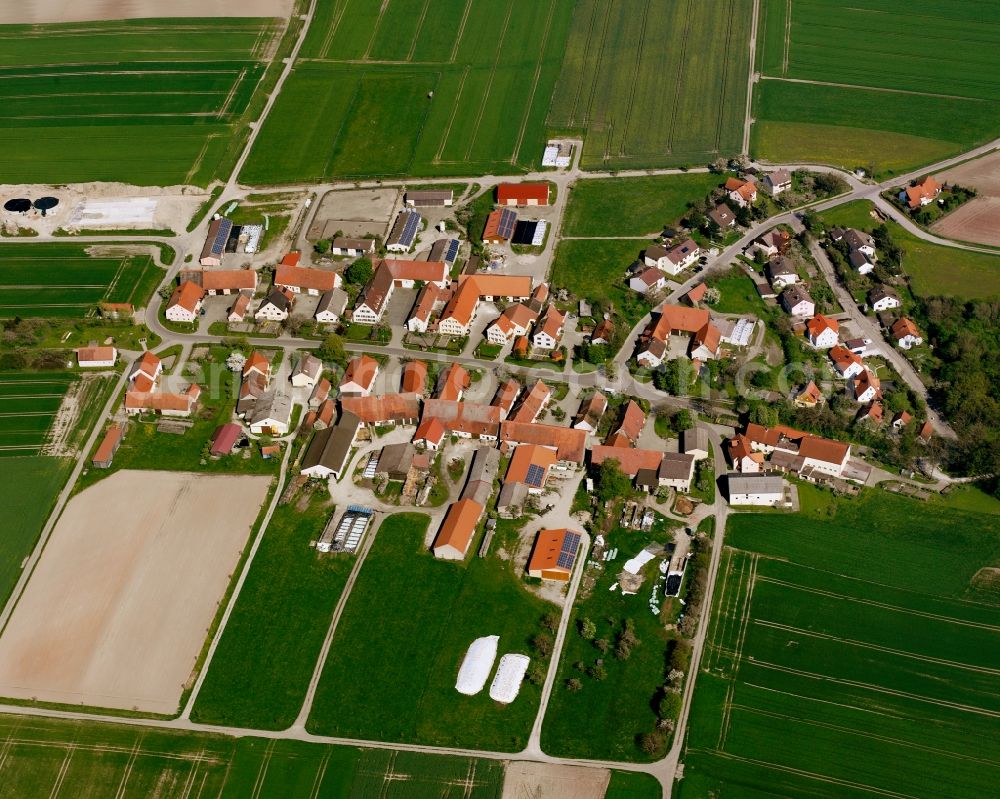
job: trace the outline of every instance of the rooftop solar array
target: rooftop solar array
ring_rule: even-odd
[[[507,209],[502,209],[498,231],[498,235],[504,239],[510,239],[513,233],[514,226],[517,220],[517,215],[513,210]]]
[[[406,246],[412,245],[419,228],[421,218],[419,214],[410,212],[406,214],[404,226],[400,236],[400,243]]]
[[[528,468],[526,478],[525,480],[528,485],[534,487],[541,487],[545,474],[545,470],[540,466],[532,463]]]
[[[222,218],[214,239],[212,245],[211,251],[216,254],[222,254],[229,238],[232,227],[232,222],[228,219]]]
[[[443,260],[447,263],[454,263],[457,258],[459,249],[460,243],[457,239],[450,239],[445,252]]]
[[[572,570],[579,547],[581,539],[580,533],[568,532],[564,536],[560,553],[557,559],[557,566]]]

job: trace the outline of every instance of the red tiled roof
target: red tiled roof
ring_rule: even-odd
[[[97,346],[95,347],[85,347],[76,349],[76,353],[79,363],[114,360],[117,353],[115,347],[111,346]]]
[[[426,362],[418,360],[407,361],[403,366],[401,385],[403,393],[416,393],[422,395],[425,393],[426,388],[427,366]]]
[[[665,341],[671,332],[677,331],[681,332],[694,333],[709,324],[710,318],[708,310],[699,308],[693,308],[677,305],[663,305],[660,310],[660,315],[656,322],[652,325],[650,334],[652,338]]]
[[[340,384],[341,387],[353,383],[367,390],[371,389],[379,369],[378,361],[365,354],[351,359]]]
[[[471,379],[465,368],[458,364],[452,362],[439,378],[438,399],[447,400],[458,400],[463,392],[471,383]]]
[[[280,265],[285,266],[296,267],[300,263],[301,255],[300,251],[292,251],[285,255],[281,260]]]
[[[505,482],[515,482],[526,483],[530,466],[539,466],[543,471],[542,483],[532,487],[541,488],[548,473],[549,468],[556,463],[556,452],[548,447],[536,445],[522,445],[517,447],[511,459],[505,478]]]
[[[302,267],[287,265],[283,263],[276,268],[274,284],[280,287],[297,287],[302,289],[326,292],[336,287],[338,276],[336,272],[309,267]]]
[[[586,431],[545,424],[532,424],[510,421],[506,421],[501,424],[500,437],[501,442],[518,444],[539,444],[545,446],[555,447],[560,460],[581,464],[586,450]]]
[[[179,306],[192,313],[196,311],[198,304],[204,296],[205,292],[201,287],[190,281],[184,281],[175,289],[168,302],[167,308],[171,308]]]
[[[444,546],[449,546],[465,554],[470,543],[484,508],[481,504],[471,499],[462,499],[452,505],[448,510],[434,543],[434,549]]]
[[[242,433],[242,429],[239,424],[232,423],[228,423],[218,427],[213,434],[210,454],[218,456],[229,454],[239,439]]]
[[[591,454],[591,463],[596,466],[600,466],[605,460],[616,460],[624,473],[633,477],[642,469],[649,469],[658,470],[663,458],[663,452],[656,450],[640,449],[602,445],[592,447]]]
[[[426,441],[436,446],[440,443],[446,432],[444,426],[438,418],[434,417],[430,418],[425,418],[418,426],[413,441]]]
[[[627,404],[623,413],[621,422],[616,431],[622,433],[632,442],[637,441],[646,422],[646,416],[639,405],[634,400],[630,400]]]
[[[381,396],[355,397],[345,397],[341,399],[341,407],[343,411],[355,414],[364,424],[376,424],[389,422],[400,423],[418,419],[420,415],[420,407],[419,396],[414,393],[401,393],[399,394],[386,394]]]
[[[379,264],[385,264],[394,280],[402,281],[429,282],[443,283],[448,278],[448,266],[442,261],[424,261],[404,259],[385,259]]]
[[[124,431],[121,425],[116,423],[109,426],[103,439],[93,457],[92,462],[96,464],[110,461],[113,456],[114,452],[123,436]]]
[[[821,314],[817,314],[807,322],[807,329],[810,336],[815,338],[828,329],[839,332],[839,321],[826,317]]]
[[[207,291],[212,290],[217,291],[228,290],[232,291],[247,290],[255,290],[257,285],[257,274],[254,270],[246,269],[238,269],[236,270],[201,270],[200,279],[202,287]]]
[[[543,205],[548,203],[549,187],[545,182],[525,182],[521,183],[502,183],[497,186],[497,203],[505,205],[512,200],[518,205],[527,205],[529,200],[534,200]]]
[[[531,423],[536,419],[543,406],[548,400],[551,395],[551,389],[539,379],[523,398],[518,408],[512,417],[510,421]]]
[[[254,350],[245,363],[242,372],[243,378],[254,372],[262,373],[265,377],[270,377],[271,371],[271,364],[269,360],[258,351]]]
[[[569,576],[570,569],[560,563],[560,557],[563,553],[565,540],[568,534],[579,534],[564,528],[565,529],[539,530],[528,566],[528,572],[561,572]]]
[[[919,337],[919,331],[914,322],[910,318],[902,317],[892,324],[891,331],[892,335],[897,339],[901,339],[908,335],[916,337]]]

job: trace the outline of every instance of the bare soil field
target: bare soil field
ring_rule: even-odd
[[[309,227],[308,239],[315,240],[332,237],[337,230],[349,237],[362,237],[369,233],[387,235],[395,218],[395,212],[401,205],[401,191],[397,188],[381,188],[377,189],[353,189],[328,191],[323,197]]]
[[[935,175],[939,181],[974,187],[978,191],[978,196],[941,219],[932,226],[932,231],[946,237],[1000,247],[1000,152],[995,152]]]
[[[0,639],[0,697],[174,714],[268,489],[270,476],[224,476],[184,473],[121,470],[71,499]]]
[[[287,17],[290,13],[293,0],[171,0],[167,3],[162,0],[30,0],[30,2],[0,3],[0,24],[33,24],[151,18],[218,17],[228,16],[241,17]]]
[[[603,799],[611,777],[610,770],[529,762],[512,762],[507,766],[504,782],[502,799]]]

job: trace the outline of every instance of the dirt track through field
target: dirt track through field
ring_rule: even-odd
[[[266,493],[271,478],[122,470],[70,500],[0,640],[0,695],[7,697],[165,713],[174,713]]]
[[[0,24],[33,24],[151,18],[242,17],[289,17],[293,0],[171,0],[167,3],[162,0],[31,0],[27,2],[5,2],[0,5]]]

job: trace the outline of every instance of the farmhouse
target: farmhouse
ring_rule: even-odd
[[[370,356],[364,354],[351,359],[339,386],[340,396],[368,396],[373,389],[380,367],[379,362]]]
[[[314,388],[322,374],[323,369],[323,365],[320,359],[310,354],[304,354],[297,363],[292,372],[290,380],[293,387],[306,388]]]
[[[787,288],[782,292],[780,300],[783,308],[791,315],[797,317],[810,317],[815,315],[815,305],[809,293],[802,287],[798,285],[794,285]]]
[[[405,325],[410,332],[421,333],[427,332],[430,322],[433,313],[440,308],[448,294],[448,290],[443,290],[433,283],[428,283],[420,291]]]
[[[437,399],[460,401],[465,391],[471,384],[471,378],[466,369],[457,363],[452,363],[439,375]]]
[[[516,422],[532,423],[536,421],[543,410],[550,401],[552,392],[546,384],[539,379],[530,390],[523,396],[519,405],[510,420]]]
[[[450,560],[463,560],[485,507],[472,499],[461,499],[449,507],[433,545],[434,557]]]
[[[480,304],[480,296],[475,282],[470,280],[460,285],[445,306],[438,324],[439,333],[455,336],[467,336]]]
[[[640,364],[654,368],[661,364],[666,354],[667,341],[671,335],[691,335],[689,350],[690,357],[714,359],[718,356],[721,335],[719,329],[711,322],[708,310],[683,306],[665,304],[640,337],[638,360]]]
[[[386,249],[390,252],[404,253],[409,252],[414,245],[423,220],[420,214],[414,211],[404,209],[400,211],[388,237],[385,243]]]
[[[379,454],[375,475],[385,475],[389,480],[404,481],[408,478],[416,454],[416,449],[412,443],[406,442],[384,446]]]
[[[302,459],[300,474],[314,478],[325,478],[332,477],[339,480],[347,467],[361,424],[360,420],[352,414],[345,412],[336,426],[316,432]]]
[[[357,416],[364,425],[372,426],[405,425],[415,425],[420,417],[420,396],[411,392],[378,396],[342,397],[341,402],[342,411]]]
[[[596,392],[588,399],[583,401],[573,425],[574,429],[580,429],[592,434],[596,433],[601,419],[607,410],[608,402],[605,396],[601,392]]]
[[[741,208],[745,207],[757,201],[757,190],[754,183],[733,177],[729,177],[724,185],[728,198]]]
[[[127,415],[136,415],[147,411],[157,413],[165,416],[188,417],[195,409],[201,393],[201,387],[193,383],[185,392],[179,393],[159,391],[144,391],[130,390],[126,392],[124,407]]]
[[[913,210],[931,203],[941,194],[942,187],[933,176],[926,176],[922,182],[909,186],[902,191],[899,196],[900,201],[906,203],[908,207]]]
[[[249,424],[251,432],[257,435],[282,436],[288,434],[292,407],[291,399],[286,395],[276,391],[263,395],[256,403]]]
[[[413,439],[415,445],[422,446],[429,450],[434,451],[438,450],[444,438],[446,432],[444,427],[438,418],[425,418],[418,426]]]
[[[460,285],[473,280],[477,287],[480,297],[487,301],[504,300],[512,302],[529,298],[535,299],[541,296],[547,296],[547,287],[542,283],[532,291],[532,280],[530,276],[503,275],[463,275],[458,276]],[[543,290],[546,294],[541,295]]]
[[[229,310],[227,317],[227,321],[231,323],[239,323],[243,322],[250,308],[252,298],[252,294],[248,292],[241,292]]]
[[[360,294],[352,315],[353,320],[365,324],[376,324],[381,318],[395,288],[414,288],[418,282],[433,283],[442,288],[447,286],[449,281],[447,264],[439,261],[419,261],[400,259],[387,259],[375,262],[373,275]]]
[[[766,174],[762,181],[765,189],[773,198],[792,188],[792,174],[787,170],[782,169]]]
[[[314,317],[320,324],[334,324],[342,317],[348,301],[348,296],[345,291],[339,288],[335,288],[323,293],[317,305]]]
[[[374,254],[376,250],[376,243],[374,239],[368,238],[359,238],[337,237],[333,239],[331,246],[331,253],[335,256],[343,256],[354,257],[369,256]]]
[[[537,313],[527,306],[519,302],[506,307],[501,314],[486,330],[486,337],[489,342],[501,346],[510,342],[516,337],[527,335],[532,325],[537,318]]]
[[[868,306],[877,313],[896,308],[901,307],[901,301],[897,293],[888,287],[881,286],[870,289],[867,296]]]
[[[508,450],[521,444],[535,444],[555,448],[560,468],[582,465],[586,449],[587,431],[537,423],[531,424],[505,420],[500,427],[500,440],[502,448]]]
[[[414,360],[403,363],[401,379],[401,390],[405,393],[413,393],[421,395],[425,395],[428,370],[426,362],[419,360]]]
[[[256,291],[258,280],[256,271],[250,269],[206,270],[193,269],[181,271],[180,280],[189,280],[202,287],[208,296],[225,295]]]
[[[862,408],[856,416],[856,421],[865,423],[874,427],[880,426],[884,420],[884,405],[878,400],[872,400],[867,406]]]
[[[313,296],[318,296],[339,287],[342,281],[340,274],[336,272],[310,267],[304,267],[285,263],[290,258],[287,256],[275,270],[274,285],[279,288],[284,289],[294,294],[300,293]],[[293,254],[298,257],[298,252]]]
[[[682,431],[680,438],[680,452],[693,456],[696,461],[704,459],[708,457],[711,451],[708,432],[704,427],[693,427],[686,430]]]
[[[147,350],[132,365],[129,372],[130,389],[138,391],[149,391],[154,387],[163,369],[162,362],[158,356]]]
[[[583,534],[567,529],[556,529],[552,530],[540,530],[537,536],[527,569],[530,577],[565,582],[569,582],[580,548]]]
[[[513,407],[521,391],[522,387],[520,383],[514,378],[508,378],[497,390],[491,404],[499,408],[501,414],[501,418],[506,419]]]
[[[500,183],[497,188],[497,203],[502,206],[543,206],[548,205],[549,187],[547,183],[542,182],[526,183]]]
[[[786,484],[784,479],[778,475],[761,474],[755,475],[729,474],[726,478],[729,500],[730,505],[766,506],[775,507],[785,504],[785,498]]]
[[[203,266],[221,266],[222,258],[233,227],[232,221],[222,217],[217,217],[210,224],[205,242],[198,262]]]
[[[204,294],[204,290],[196,284],[190,281],[183,281],[174,291],[168,301],[165,311],[166,319],[173,322],[193,323],[201,310]]]
[[[810,380],[808,384],[794,394],[793,399],[793,403],[798,407],[812,408],[822,402],[823,398],[821,391],[814,381]]]
[[[449,189],[433,189],[429,190],[411,190],[406,192],[405,197],[405,205],[416,208],[423,207],[448,207],[452,206],[454,201],[453,190]]]
[[[841,477],[850,455],[850,444],[823,438],[780,425],[773,428],[767,428],[754,424],[748,424],[743,437],[753,452],[771,455],[770,465],[778,469],[797,472],[808,480],[814,473]]]
[[[255,319],[279,322],[287,319],[292,307],[293,295],[288,290],[275,287],[271,289],[267,296],[259,305],[254,315]]]
[[[482,441],[495,442],[498,437],[502,410],[498,406],[438,399],[429,399],[424,402],[422,421],[434,418],[440,422],[446,431],[463,438],[477,438]]]
[[[901,349],[908,350],[914,346],[918,346],[923,343],[923,339],[918,329],[913,321],[906,317],[901,317],[891,326],[890,331],[892,338]]]
[[[271,374],[271,362],[263,355],[258,351],[254,350],[245,362],[242,368],[242,378],[246,379],[256,374],[263,378],[266,382],[270,382]]]
[[[114,423],[108,427],[106,433],[92,459],[92,463],[95,468],[100,468],[104,469],[109,468],[112,464],[114,455],[117,451],[124,437],[124,428],[121,424]]]
[[[839,340],[839,321],[818,314],[807,322],[806,328],[809,342],[815,347],[821,349],[828,349],[836,345]]]
[[[78,366],[82,368],[90,368],[113,367],[117,361],[118,353],[117,349],[113,346],[93,346],[89,347],[78,348],[76,351]]]
[[[533,346],[538,349],[553,350],[558,346],[562,338],[565,320],[565,315],[554,306],[550,304],[540,320],[532,337]]]
[[[602,445],[597,445],[591,449],[591,465],[598,468],[607,460],[613,460],[617,462],[622,471],[633,479],[638,487],[647,491],[659,487],[673,487],[680,491],[686,492],[690,490],[690,484],[694,471],[695,458],[691,454],[671,453],[654,450]]]
[[[859,249],[854,249],[849,251],[848,260],[852,267],[861,275],[866,275],[871,273],[875,267],[875,262]]]
[[[547,447],[536,445],[524,445],[516,448],[505,476],[505,483],[521,483],[527,486],[527,492],[535,495],[543,493],[550,469],[556,462],[556,455],[555,451]]]
[[[618,425],[612,432],[607,443],[612,446],[634,446],[638,441],[646,422],[646,416],[639,405],[633,400],[629,400],[622,412]],[[617,441],[622,443],[612,443]]]
[[[762,470],[765,457],[763,453],[754,450],[749,439],[744,434],[738,434],[727,443],[727,454],[734,469],[741,473],[757,473]]]
[[[394,283],[391,272],[386,268],[381,266],[375,269],[373,275],[359,295],[352,314],[353,321],[365,324],[376,324],[381,318],[387,306],[394,288]]]
[[[503,208],[490,213],[487,218],[482,237],[483,242],[496,245],[500,245],[510,240],[518,217],[515,212],[507,208]]]

